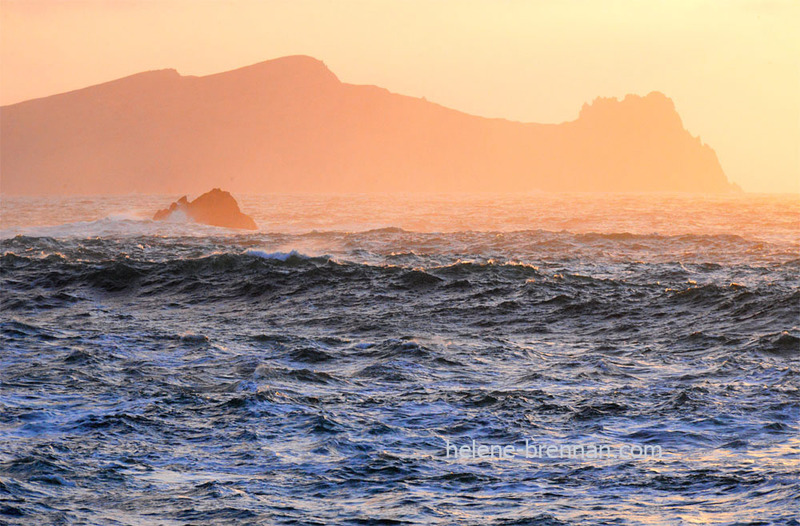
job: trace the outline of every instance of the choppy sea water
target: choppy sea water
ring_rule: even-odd
[[[262,228],[252,234],[190,224],[149,222],[146,216],[178,197],[1,198],[0,249],[0,524],[800,524],[800,200],[796,197],[752,196],[727,197],[538,195],[494,197],[242,196],[239,203]],[[662,447],[662,458],[447,458],[446,443],[524,446],[525,440],[541,445],[636,444]]]

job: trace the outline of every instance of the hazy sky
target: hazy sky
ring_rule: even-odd
[[[536,122],[559,122],[575,119],[582,104],[597,97],[661,91],[673,98],[687,128],[716,150],[728,178],[750,191],[800,191],[800,30],[800,1],[638,1],[449,0],[207,1],[2,1],[0,25],[0,103],[7,104],[87,86],[144,70],[174,68],[183,74],[204,75],[290,54],[309,54],[324,61],[343,82],[380,85],[398,93],[419,96],[472,114]]]

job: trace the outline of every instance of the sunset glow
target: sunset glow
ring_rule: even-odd
[[[0,0],[0,524],[143,524],[506,525],[799,524],[800,372],[800,2],[794,0],[32,0]]]
[[[728,178],[750,192],[800,192],[800,65],[799,3],[789,1],[679,2],[521,2],[458,1],[216,2],[172,1],[153,2],[43,1],[2,1],[0,104],[7,104],[88,86],[146,70],[174,68],[184,75],[207,75],[287,55],[306,54],[322,60],[343,82],[383,86],[393,92],[421,97],[472,114],[529,122],[555,123],[575,119],[581,106],[599,96],[622,96],[660,91],[673,99],[687,129],[715,149]]]

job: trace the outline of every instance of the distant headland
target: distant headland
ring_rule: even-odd
[[[726,177],[713,149],[686,131],[671,99],[656,91],[645,96],[627,95],[623,100],[600,98],[584,106],[576,120],[559,124],[524,123],[472,116],[422,99],[395,94],[378,87],[342,83],[321,61],[305,56],[290,56],[204,77],[182,76],[174,70],[151,71],[66,93],[0,107],[0,192],[9,194],[197,193],[220,184],[236,193],[299,192],[524,192],[535,191],[680,192],[721,193],[739,190]]]

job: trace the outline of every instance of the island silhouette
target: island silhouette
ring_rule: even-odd
[[[577,120],[556,124],[525,123],[469,115],[419,98],[395,94],[377,86],[343,84],[321,61],[307,56],[289,56],[206,77],[183,76],[173,69],[145,72],[95,86],[0,107],[0,190],[6,194],[200,193],[210,187],[222,186],[236,193],[296,192],[523,192],[535,191],[678,192],[721,193],[739,189],[728,181],[713,149],[686,131],[672,101],[662,93],[598,99],[583,106]]]
[[[177,220],[188,220],[199,223],[230,228],[254,230],[258,228],[254,220],[249,215],[242,213],[234,197],[228,192],[215,188],[190,201],[187,196],[183,196],[167,208],[158,210],[153,216],[153,220],[159,221],[176,219]]]

